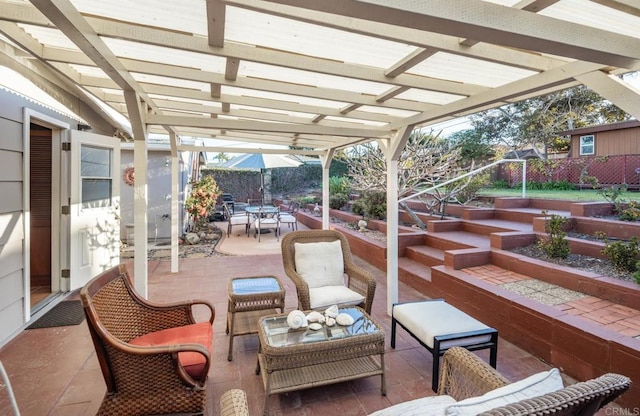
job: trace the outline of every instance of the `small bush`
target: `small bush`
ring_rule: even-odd
[[[626,207],[621,209],[619,216],[619,220],[624,221],[630,221],[632,222],[640,220],[640,204],[636,201],[630,201]]]
[[[348,177],[341,177],[333,176],[329,178],[329,190],[330,194],[343,194],[348,195],[350,191],[350,183]]]
[[[509,189],[510,187],[508,181],[503,179],[499,179],[494,181],[493,180],[492,186],[493,188],[498,189]]]
[[[620,241],[606,242],[602,253],[608,257],[614,267],[619,270],[625,272],[637,272],[638,255],[640,254],[640,239],[634,236],[628,242]]]
[[[351,205],[351,210],[353,214],[364,216],[365,214],[365,201],[361,198],[354,200]]]
[[[330,195],[329,201],[329,205],[331,209],[336,209],[338,210],[342,208],[348,201],[348,197],[346,194],[342,193],[338,193]]]
[[[634,272],[632,276],[639,285],[640,283],[640,262],[639,260],[636,264],[636,272]]]
[[[569,242],[565,239],[566,235],[564,229],[568,220],[563,216],[552,214],[546,225],[546,230],[548,234],[541,239],[537,244],[539,248],[543,250],[549,257],[566,259],[570,253]],[[546,211],[542,212],[546,217]]]
[[[386,219],[386,193],[382,191],[368,191],[363,196],[365,207],[365,214],[368,218],[381,219]]]

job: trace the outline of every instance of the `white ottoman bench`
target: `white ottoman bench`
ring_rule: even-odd
[[[490,365],[496,369],[497,355],[498,331],[486,325],[447,303],[442,299],[393,304],[392,311],[391,347],[395,349],[396,323],[402,327],[432,353],[433,357],[432,380],[432,389],[436,393],[439,380],[439,369],[440,357],[448,349],[455,346],[463,347],[470,350],[490,349]]]

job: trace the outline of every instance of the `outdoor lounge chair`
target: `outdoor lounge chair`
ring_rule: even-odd
[[[290,232],[284,236],[281,243],[283,261],[285,272],[294,283],[296,287],[300,310],[322,309],[332,305],[345,306],[353,305],[361,307],[370,314],[376,287],[376,280],[370,273],[359,267],[354,263],[348,241],[342,233],[334,230],[301,230]]]
[[[437,396],[430,396],[397,404],[373,413],[369,416],[424,416],[449,414],[490,416],[543,415],[566,416],[571,415],[590,416],[622,394],[630,388],[631,382],[629,378],[618,374],[609,373],[594,379],[564,387],[556,369],[534,375],[520,381],[511,383],[499,373],[473,353],[461,347],[453,347],[446,352],[443,358],[443,370],[440,376],[440,387]],[[233,389],[223,394],[220,401],[221,416],[244,416],[249,414],[246,396],[242,390]],[[549,387],[553,392],[535,394]]]
[[[203,414],[206,402],[207,378],[212,359],[214,307],[206,301],[190,301],[168,304],[156,304],[145,300],[136,293],[125,266],[121,265],[107,270],[90,281],[82,288],[80,293],[90,332],[106,385],[107,391],[97,414],[113,416],[122,415]],[[208,321],[196,323],[194,317],[195,305],[209,313]]]

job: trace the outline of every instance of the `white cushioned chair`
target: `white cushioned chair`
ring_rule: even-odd
[[[285,272],[292,280],[296,286],[300,310],[322,309],[332,305],[345,306],[359,306],[370,314],[376,286],[376,280],[370,273],[354,264],[347,238],[341,233],[334,230],[300,230],[286,234],[282,240],[282,255]]]

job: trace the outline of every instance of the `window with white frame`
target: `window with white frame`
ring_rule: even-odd
[[[595,151],[595,139],[594,135],[587,135],[585,136],[580,136],[580,155],[593,155]]]
[[[112,182],[113,182],[111,165],[112,155],[112,150],[108,148],[103,148],[85,145],[81,145],[81,165],[80,169],[81,181],[81,196],[83,209],[103,207],[107,207],[111,205],[112,199]]]

